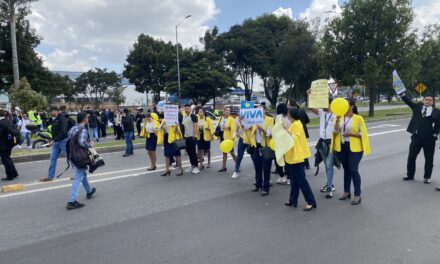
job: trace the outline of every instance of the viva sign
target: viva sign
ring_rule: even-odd
[[[254,108],[250,109],[240,109],[240,116],[242,119],[242,121],[243,125],[248,126],[256,125],[260,125],[262,126],[264,122],[264,113],[262,109],[260,108]]]

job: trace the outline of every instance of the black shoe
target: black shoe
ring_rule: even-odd
[[[96,188],[92,188],[92,190],[89,194],[88,192],[86,196],[87,199],[91,199],[95,193],[96,192]]]
[[[261,196],[265,197],[263,196],[268,196],[269,194],[270,193],[263,191],[261,194]]]
[[[123,157],[127,157],[131,155],[129,154],[124,154]]]
[[[165,177],[166,176],[170,176],[170,171],[166,171],[166,172],[160,175],[161,176]]]
[[[4,178],[0,179],[3,181],[10,181],[14,180],[14,178],[8,177]]]
[[[430,184],[431,183],[431,179],[425,178],[424,181],[425,184]]]
[[[217,172],[226,172],[227,170],[227,168],[222,168],[224,169],[221,169]]]
[[[66,209],[69,210],[78,209],[84,207],[85,205],[80,203],[76,201],[74,202],[69,202],[67,205]]]
[[[342,201],[344,200],[347,200],[351,198],[351,194],[349,193],[350,194],[345,193],[341,198],[338,199]]]
[[[261,186],[260,188],[256,188],[251,191],[253,192],[257,192],[261,190]]]
[[[436,189],[436,191],[440,191],[440,187],[434,188]]]
[[[286,202],[285,205],[286,206],[288,207],[292,207],[297,208],[297,204],[294,204],[290,202]]]
[[[308,211],[312,211],[312,210],[317,208],[317,206],[315,205],[306,205],[303,209],[303,211],[310,212]]]
[[[358,197],[360,198],[356,201],[357,200],[352,200],[351,205],[359,205],[361,202],[361,197]]]
[[[147,168],[147,171],[152,171],[156,170],[156,166],[152,168]]]
[[[406,176],[408,177],[403,177],[403,181],[413,181],[414,179],[415,178],[411,177]]]

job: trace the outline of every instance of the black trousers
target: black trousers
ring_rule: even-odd
[[[104,137],[104,139],[107,135],[106,131],[107,125],[107,123],[103,124],[100,125],[101,133],[102,137]]]
[[[0,153],[0,157],[3,164],[5,168],[7,178],[14,178],[18,176],[18,173],[13,162],[11,158],[11,150],[1,150]]]
[[[407,176],[410,178],[414,178],[415,173],[416,169],[416,159],[422,148],[424,153],[425,159],[425,165],[424,170],[425,168],[424,179],[430,179],[432,174],[433,166],[433,162],[435,150],[435,145],[436,143],[434,137],[425,138],[415,135],[411,136],[411,142],[409,150],[409,154],[407,164]]]
[[[186,146],[186,151],[189,157],[191,165],[194,167],[197,167],[198,165],[198,160],[196,150],[196,139],[192,137],[187,137],[189,138],[185,138]]]

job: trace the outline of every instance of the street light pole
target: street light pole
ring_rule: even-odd
[[[191,15],[188,15],[179,23],[175,26],[176,34],[176,49],[177,65],[178,83],[178,101],[180,104],[181,94],[181,85],[180,68],[179,51],[178,31],[178,27],[187,19],[191,17]]]

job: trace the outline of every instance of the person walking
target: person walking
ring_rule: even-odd
[[[99,138],[98,131],[100,124],[97,117],[96,113],[93,111],[92,111],[88,118],[89,119],[88,121],[89,135],[92,140],[96,142],[99,142]]]
[[[57,161],[60,154],[62,153],[66,156],[66,146],[68,135],[68,121],[65,116],[65,115],[61,113],[57,107],[51,107],[51,115],[54,119],[52,125],[52,130],[51,128],[53,144],[51,144],[52,148],[50,158],[50,164],[48,174],[48,176],[40,179],[40,181],[45,182],[51,181],[54,179],[56,170]]]
[[[291,124],[291,122],[288,117],[288,112],[289,110],[286,104],[282,103],[277,105],[276,112],[277,115],[275,119],[275,124],[277,125],[281,125],[282,127],[289,128]],[[286,171],[285,167],[280,166],[277,162],[278,161],[274,160],[276,169],[276,173],[278,173],[279,177],[276,181],[277,184],[285,185],[289,185],[290,183],[290,179],[288,178],[288,174]]]
[[[137,130],[138,136],[140,136],[142,129],[142,125],[143,120],[145,117],[142,108],[139,108],[136,113],[134,119],[136,124],[136,128]]]
[[[101,111],[100,116],[101,120],[100,127],[102,138],[106,138],[107,136],[107,131],[106,131],[109,120],[108,115],[104,109],[102,110]]]
[[[24,113],[23,112],[21,120],[20,119],[18,123],[18,127],[19,127],[22,139],[19,146],[21,149],[21,145],[25,142],[23,141],[26,140],[27,146],[27,148],[31,149],[32,148],[31,144],[30,131],[25,127],[31,123],[26,114]]]
[[[78,202],[77,200],[80,189],[81,183],[85,190],[87,199],[91,199],[96,192],[96,188],[92,188],[89,183],[87,176],[87,166],[81,167],[73,161],[71,159],[70,162],[73,168],[73,177],[69,201],[68,202],[66,208],[67,210],[71,210],[80,208],[84,207],[84,204]],[[69,139],[69,156],[71,157],[76,154],[71,152],[81,148],[86,148],[84,149],[92,148],[92,144],[90,140],[90,136],[88,135],[86,127],[88,123],[88,115],[84,112],[80,112],[77,116],[77,121],[78,125],[72,127],[68,133]]]
[[[300,120],[303,126],[306,138],[308,139],[309,138],[309,134],[307,126],[310,122],[310,120],[306,112],[300,106],[294,99],[290,99],[289,102],[289,108],[294,107],[294,108],[298,108],[300,111]],[[305,166],[306,170],[310,170],[310,166],[308,158],[306,159],[305,160]]]
[[[160,128],[159,127],[160,132],[164,133],[164,145],[165,167],[165,172],[160,176],[170,176],[170,170],[171,160],[175,158],[177,166],[179,169],[179,173],[175,176],[182,176],[183,174],[182,162],[181,158],[181,154],[180,150],[176,149],[174,145],[173,146],[174,141],[178,140],[183,138],[181,132],[180,125],[177,123],[173,125],[166,124],[165,120],[162,121]]]
[[[114,123],[116,125],[114,125],[116,133],[116,140],[120,140],[124,138],[122,126],[122,117],[123,113],[121,112],[117,112],[115,116]]]
[[[126,146],[126,150],[124,155],[123,156],[123,157],[127,157],[132,155],[134,154],[133,143],[134,126],[134,122],[133,118],[128,109],[124,109],[123,111],[124,113],[122,117],[122,127],[123,129]]]
[[[199,129],[198,126],[198,120],[196,115],[192,113],[191,105],[186,103],[185,108],[185,114],[183,117],[182,123],[184,130],[185,148],[190,160],[191,167],[187,168],[186,172],[190,173],[195,174],[201,173],[198,167],[198,159],[196,150],[197,140],[197,134]]]
[[[344,170],[344,195],[338,200],[347,200],[351,198],[351,182],[353,182],[354,190],[354,196],[351,203],[353,205],[357,205],[361,203],[361,177],[359,173],[359,165],[362,157],[370,154],[371,150],[369,141],[367,128],[363,117],[357,114],[357,108],[353,99],[349,99],[349,109],[344,117],[337,117],[334,126],[334,131],[331,144],[331,150],[334,151],[341,162]]]
[[[289,201],[285,205],[297,208],[298,203],[299,191],[301,191],[307,204],[303,209],[305,211],[311,211],[317,207],[317,204],[309,184],[306,178],[304,161],[311,156],[304,130],[301,120],[301,111],[297,108],[290,108],[288,116],[292,123],[289,128],[285,127],[293,138],[294,142],[293,147],[285,155],[286,169],[291,181],[291,189]]]
[[[160,123],[152,118],[151,113],[147,113],[144,120],[143,129],[145,129],[146,143],[146,149],[148,153],[150,164],[149,168],[146,170],[151,171],[157,170],[156,169],[156,150],[157,146],[158,138],[157,134],[160,126]]]
[[[334,153],[330,150],[331,140],[333,133],[334,125],[333,121],[335,118],[330,109],[330,108],[321,109],[309,108],[309,110],[319,116],[320,122],[319,139],[317,145],[317,150],[322,158],[326,171],[327,180],[325,185],[321,188],[321,192],[327,194],[324,196],[328,199],[331,199],[336,189],[335,188],[333,183],[334,173]],[[329,106],[333,100],[330,99],[329,98]]]
[[[7,181],[11,181],[18,177],[19,175],[11,158],[11,153],[14,146],[13,138],[20,134],[19,130],[14,128],[12,121],[7,118],[7,111],[0,109],[0,158],[5,168],[6,177],[0,180]]]
[[[235,137],[238,138],[237,151],[237,156],[235,164],[235,169],[233,174],[230,178],[235,179],[239,178],[240,174],[240,167],[246,150],[248,146],[248,145],[244,143],[244,134],[245,130],[246,130],[241,121],[242,120],[240,116],[237,116],[235,119],[236,130]]]
[[[197,136],[198,138],[197,144],[198,150],[199,169],[202,170],[204,169],[204,157],[206,152],[208,160],[207,168],[210,168],[211,156],[211,151],[210,153],[211,146],[211,142],[215,136],[213,134],[214,130],[212,120],[206,116],[206,110],[202,107],[198,109],[198,127],[199,131]]]
[[[230,140],[234,141],[235,140],[236,132],[235,120],[231,115],[231,109],[228,105],[224,109],[223,118],[222,116],[220,120],[218,126],[220,130],[220,141],[222,142],[225,140]],[[226,163],[227,165],[227,158],[228,154],[223,152],[222,167],[218,172],[226,172],[227,170]],[[233,158],[234,162],[236,162],[236,156],[233,149],[231,150],[230,154]]]
[[[402,94],[402,99],[411,109],[413,114],[410,122],[407,131],[412,134],[407,163],[407,176],[402,178],[405,181],[410,181],[414,180],[416,168],[416,159],[422,148],[425,156],[424,179],[424,183],[428,185],[431,181],[431,177],[433,169],[433,162],[436,142],[440,131],[440,111],[435,106],[434,97],[431,95],[425,95],[423,99],[423,103],[414,103],[406,94]]]

